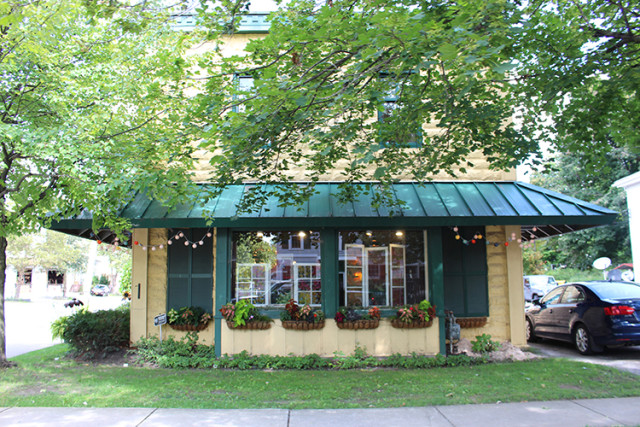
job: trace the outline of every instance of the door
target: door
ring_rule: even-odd
[[[567,286],[559,304],[554,309],[554,320],[555,324],[554,329],[554,333],[558,334],[558,337],[569,341],[572,339],[571,334],[571,320],[575,315],[578,305],[585,301],[585,295],[581,290],[574,286]]]
[[[380,305],[384,306],[388,304],[389,297],[388,292],[389,273],[388,268],[389,263],[388,260],[389,252],[387,247],[372,247],[365,249],[365,258],[367,261],[367,266],[366,271],[367,275],[366,282],[366,295],[368,295],[368,306]]]
[[[558,312],[557,308],[560,302],[560,299],[565,288],[561,287],[555,289],[546,295],[540,302],[540,311],[535,316],[536,323],[535,328],[535,334],[543,336],[554,336],[557,332],[556,320],[555,318]]]

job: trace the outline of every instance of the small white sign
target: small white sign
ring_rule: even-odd
[[[154,326],[159,326],[163,325],[167,323],[167,318],[166,313],[164,313],[154,317]]]

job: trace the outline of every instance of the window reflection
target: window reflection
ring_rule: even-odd
[[[306,231],[246,232],[237,232],[233,234],[232,296],[234,300],[247,299],[256,305],[282,305],[292,298],[302,304],[321,306],[321,296],[320,240],[318,232]]]
[[[403,232],[396,230],[363,230],[339,232],[340,252],[340,305],[355,306],[397,306],[418,302],[425,298],[424,249],[423,231],[411,231]]]

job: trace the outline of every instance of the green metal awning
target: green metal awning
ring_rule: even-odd
[[[130,220],[134,228],[189,228],[209,226],[205,213],[210,213],[214,227],[227,227],[252,229],[313,227],[370,228],[450,226],[521,225],[523,239],[546,237],[612,223],[618,214],[608,209],[533,185],[515,181],[446,181],[424,183],[404,182],[393,184],[393,197],[405,203],[398,208],[383,206],[375,208],[371,204],[378,187],[373,183],[352,184],[362,188],[356,200],[341,204],[338,197],[340,182],[315,183],[313,196],[300,206],[281,206],[276,196],[269,196],[260,210],[252,213],[238,213],[237,204],[251,188],[269,194],[275,189],[270,185],[250,184],[229,186],[218,196],[202,204],[211,187],[201,183],[199,196],[170,211],[160,203],[140,193],[120,211],[120,216]],[[91,213],[85,212],[77,217],[54,222],[52,229],[86,237],[98,238],[106,242],[110,242],[110,231],[104,230],[94,237],[91,230],[92,218]],[[309,186],[309,182],[290,185]]]

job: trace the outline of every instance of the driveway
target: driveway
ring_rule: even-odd
[[[547,340],[543,340],[535,343],[529,343],[530,347],[540,354],[551,357],[560,357],[578,361],[603,365],[612,367],[640,375],[640,346],[624,347],[615,348],[611,349],[607,348],[603,353],[586,356],[579,354],[572,344]]]

